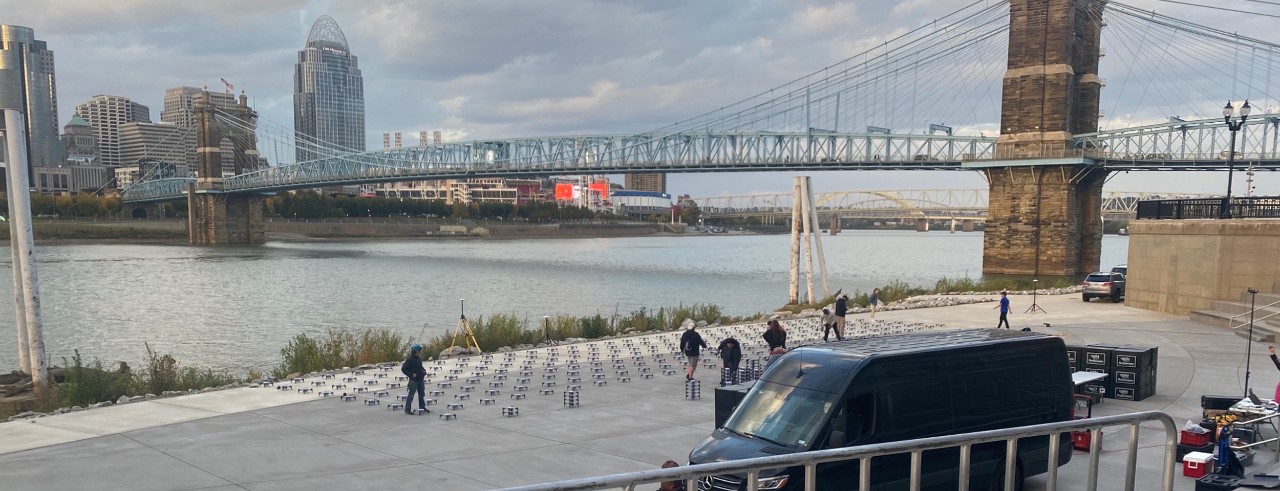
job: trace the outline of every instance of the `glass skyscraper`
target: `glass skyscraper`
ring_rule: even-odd
[[[19,109],[24,113],[29,149],[28,159],[31,166],[57,166],[65,164],[65,146],[60,137],[60,127],[58,122],[54,58],[54,54],[43,41],[36,40],[32,28],[0,24],[0,108]],[[0,117],[0,127],[4,123]]]
[[[363,83],[356,56],[351,54],[343,33],[332,17],[325,15],[318,18],[311,28],[305,47],[299,52],[294,74],[294,89],[295,129],[298,138],[296,158],[300,161],[307,161],[328,154],[366,150]]]

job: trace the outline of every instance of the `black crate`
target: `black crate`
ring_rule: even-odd
[[[1186,445],[1179,443],[1176,450],[1176,461],[1181,462],[1184,456],[1189,453],[1192,452],[1215,453],[1215,444],[1211,442],[1201,446]]]
[[[1156,393],[1156,370],[1154,366],[1149,365],[1135,368],[1116,367],[1112,374],[1114,398],[1125,400],[1142,400]]]
[[[1243,480],[1242,478],[1228,475],[1209,474],[1197,480],[1195,487],[1195,491],[1229,491],[1237,489],[1239,482]]]
[[[1095,394],[1101,397],[1114,397],[1114,383],[1110,374],[1101,380],[1099,380],[1079,385],[1079,393]],[[1107,373],[1100,369],[1090,368],[1085,368],[1084,371],[1096,373]]]
[[[1238,395],[1231,396],[1219,395],[1201,395],[1201,407],[1205,410],[1226,410],[1242,400],[1244,396]]]
[[[1141,401],[1155,394],[1154,384],[1134,387],[1117,386],[1113,388],[1112,392],[1109,396],[1118,400]]]
[[[1068,345],[1066,347],[1069,367],[1071,372],[1081,371],[1079,362],[1081,357],[1082,346],[1076,346]]]
[[[717,428],[723,427],[728,418],[749,391],[754,385],[756,381],[752,381],[746,383],[715,388],[715,424]]]
[[[1096,344],[1091,344],[1082,348],[1079,364],[1081,370],[1086,370],[1092,369],[1101,370],[1109,374],[1112,371],[1114,350],[1119,346],[1112,345]]]
[[[1131,345],[1121,345],[1113,350],[1114,357],[1113,361],[1113,365],[1116,369],[1127,368],[1132,369],[1149,366],[1153,367],[1157,366],[1158,358],[1158,348],[1154,347]]]

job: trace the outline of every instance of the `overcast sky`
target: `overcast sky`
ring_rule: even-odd
[[[580,0],[528,1],[349,1],[257,0],[181,1],[139,0],[0,0],[0,23],[30,26],[55,52],[61,124],[68,122],[76,105],[99,93],[126,96],[151,107],[153,120],[159,120],[163,91],[172,86],[209,84],[210,90],[221,90],[220,77],[245,88],[264,120],[292,128],[292,70],[311,25],[320,14],[332,15],[340,25],[363,71],[369,148],[380,148],[383,132],[403,131],[406,145],[416,144],[417,131],[441,129],[449,139],[605,133],[639,133],[736,101],[838,61],[970,3],[956,0],[766,1],[723,0],[704,1],[596,2]],[[970,172],[815,172],[816,191],[986,187],[979,174]],[[789,190],[791,176],[785,173],[671,174],[668,188],[672,193],[705,196]],[[1131,5],[1274,42],[1274,18],[1187,6],[1155,0],[1129,0]],[[1226,174],[1133,173],[1115,176],[1105,188],[1110,191],[1223,192]],[[1280,14],[1280,6],[1244,0],[1189,0],[1195,2],[1267,14]],[[1259,194],[1280,194],[1280,177],[1265,174],[1258,182]],[[1104,110],[1117,84],[1104,64]],[[1244,176],[1238,175],[1236,193],[1240,195]],[[1206,107],[1209,115],[1222,105]]]

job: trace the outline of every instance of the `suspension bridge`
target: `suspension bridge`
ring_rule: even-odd
[[[1114,171],[1280,169],[1280,89],[1273,67],[1280,45],[1158,14],[1119,2],[1010,0],[978,1],[839,62],[753,96],[663,127],[637,134],[491,139],[359,152],[298,135],[289,128],[258,121],[252,110],[201,110],[199,178],[144,176],[122,193],[124,202],[138,205],[185,198],[190,200],[192,243],[262,242],[260,200],[265,193],[330,186],[494,176],[524,177],[584,174],[856,170],[977,171],[988,181],[984,273],[1071,274],[1091,271],[1099,261],[1103,181]],[[1257,110],[1237,133],[1217,114],[1223,101],[1248,99]],[[216,170],[223,138],[234,139],[238,159],[270,164],[238,166],[243,172],[225,178]],[[1100,76],[1103,70],[1120,78],[1110,86]]]

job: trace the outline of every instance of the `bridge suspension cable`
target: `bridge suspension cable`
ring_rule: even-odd
[[[1119,2],[1112,1],[1089,10],[1090,21],[1103,25],[1103,46],[1108,56],[1103,59],[1099,73],[1121,79],[1118,85],[1102,92],[1106,111],[1099,128],[1124,128],[1168,121],[1172,118],[1186,119],[1219,118],[1218,111],[1227,100],[1249,99],[1264,112],[1280,112],[1279,91],[1276,69],[1280,69],[1280,45],[1262,40],[1172,17]]]

